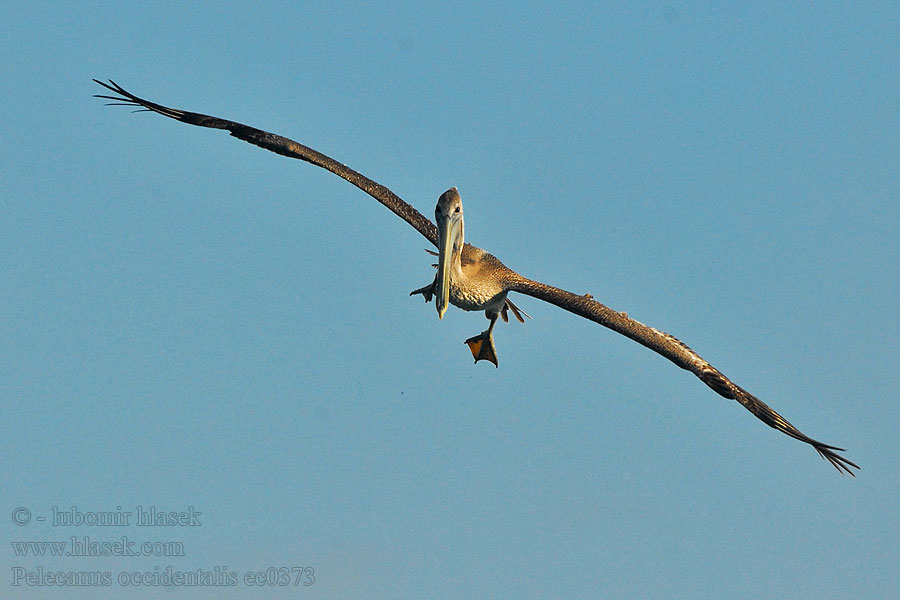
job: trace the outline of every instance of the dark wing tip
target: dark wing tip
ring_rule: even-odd
[[[111,79],[106,83],[97,79],[93,79],[93,81],[119,96],[114,96],[102,94],[95,94],[94,97],[114,101],[106,104],[139,107],[135,112],[155,112],[164,116],[190,124],[215,128],[227,128],[234,123],[205,115],[170,108],[141,98],[127,91]]]
[[[93,81],[98,84],[115,93],[116,93],[127,97],[131,95],[127,92],[120,86],[111,79],[107,80],[108,83],[102,81],[95,78],[94,77]],[[95,95],[95,97],[107,97],[103,96]]]
[[[113,96],[102,94],[94,94],[93,97],[116,101],[105,105],[141,106],[141,102],[137,102],[137,98],[133,96],[112,80],[108,80],[109,84],[97,79],[93,79],[93,81],[114,93],[119,95]]]
[[[705,366],[698,375],[708,386],[724,397],[736,400],[759,419],[771,427],[789,436],[812,446],[822,458],[826,459],[842,474],[846,473],[856,477],[850,468],[861,469],[856,463],[836,453],[845,449],[823,443],[807,436],[768,405],[736,384],[706,362]]]
[[[813,446],[822,458],[827,460],[842,474],[848,474],[855,477],[855,473],[850,469],[853,468],[860,470],[859,466],[845,457],[839,455],[835,452],[844,451],[844,449],[816,442]]]

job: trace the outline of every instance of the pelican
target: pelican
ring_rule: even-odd
[[[492,331],[499,316],[506,322],[510,311],[520,323],[526,315],[507,296],[511,291],[542,300],[620,333],[656,352],[683,369],[690,371],[719,395],[738,402],[767,425],[811,446],[840,472],[856,476],[852,470],[861,468],[847,458],[836,453],[845,449],[820,442],[804,434],[769,406],[733,382],[688,346],[673,336],[639,322],[596,301],[589,294],[579,295],[523,277],[507,267],[494,256],[465,242],[462,203],[458,189],[452,188],[440,195],[435,211],[436,225],[386,187],[321,153],[290,139],[239,123],[216,117],[167,107],[141,98],[127,91],[110,79],[107,83],[93,80],[115,95],[96,94],[95,97],[113,101],[106,104],[137,107],[137,111],[151,111],[181,122],[202,127],[228,130],[232,136],[281,155],[302,160],[327,170],[345,179],[371,196],[407,222],[437,248],[437,273],[430,284],[413,291],[411,295],[421,294],[427,303],[433,298],[440,319],[450,304],[467,311],[484,311],[489,323],[487,330],[465,341],[477,363],[483,359],[498,366]]]

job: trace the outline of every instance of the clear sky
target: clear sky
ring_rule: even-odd
[[[526,3],[447,7],[447,3],[132,3],[6,4],[0,28],[0,175],[0,389],[4,417],[0,423],[0,597],[20,598],[318,598],[883,598],[900,588],[900,347],[900,11],[896,3],[734,3],[728,8],[687,3]],[[473,361],[462,341],[486,327],[484,316],[452,309],[439,322],[433,305],[407,295],[434,276],[426,240],[359,190],[321,169],[263,151],[221,133],[103,104],[91,78],[111,78],[149,100],[241,121],[309,144],[386,185],[430,217],[440,192],[457,185],[465,202],[467,238],[528,277],[586,294],[681,339],[808,434],[841,447],[863,468],[856,479],[840,475],[809,447],[772,430],[671,363],[620,335],[526,296],[514,299],[533,319],[496,328],[500,368]],[[182,543],[183,556],[33,557],[11,542],[72,540]],[[127,582],[130,575],[216,570],[237,576],[234,586],[176,588]],[[64,588],[28,584],[40,571],[110,573],[110,586]],[[282,567],[314,568],[313,585],[249,587],[244,576]],[[136,507],[201,513],[199,526],[137,527]],[[127,526],[54,525],[53,507],[65,515],[134,512]]]

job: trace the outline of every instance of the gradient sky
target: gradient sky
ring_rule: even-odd
[[[258,4],[178,3],[7,4],[0,29],[3,118],[0,122],[0,380],[1,597],[27,598],[245,598],[883,598],[900,588],[900,347],[900,10],[895,3],[747,3],[726,8],[679,2],[479,5],[273,2]],[[778,433],[659,356],[611,331],[525,296],[515,300],[533,319],[496,328],[500,368],[473,362],[462,341],[487,325],[482,315],[451,309],[440,322],[432,305],[407,295],[433,278],[425,239],[366,195],[324,170],[277,156],[219,133],[104,104],[91,78],[110,78],[151,101],[246,122],[311,145],[386,185],[429,217],[442,191],[457,185],[465,202],[467,238],[528,277],[586,294],[681,339],[808,434],[841,447],[863,468],[856,478],[841,476],[809,447]],[[184,557],[18,557],[11,542],[72,539],[182,542]],[[87,513],[153,506],[162,511],[202,511],[202,527],[63,527],[50,524],[53,507]],[[121,586],[118,573],[212,570],[218,566],[239,575],[233,588]],[[107,588],[12,587],[15,566],[30,571],[108,571],[114,580]],[[316,570],[312,586],[247,588],[243,574],[296,565]]]

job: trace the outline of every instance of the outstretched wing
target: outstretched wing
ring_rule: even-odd
[[[119,96],[95,95],[97,97],[114,101],[110,105],[136,106],[188,124],[204,127],[228,130],[232,136],[281,155],[302,160],[323,168],[343,178],[370,195],[407,222],[437,247],[437,231],[435,225],[426,217],[387,188],[327,156],[319,152],[280,135],[274,134],[239,123],[203,114],[174,109],[145,100],[130,93],[111,80],[107,83],[94,79],[98,83]]]
[[[510,284],[509,291],[516,291],[545,301],[616,331],[662,355],[680,367],[692,372],[711,388],[723,397],[737,401],[766,424],[796,439],[811,445],[840,472],[855,476],[851,468],[861,468],[848,459],[835,453],[844,449],[819,442],[805,435],[769,406],[733,382],[685,344],[673,336],[643,324],[594,300],[588,295],[581,296],[519,276]]]
[[[666,357],[677,365],[694,373],[705,383],[722,396],[736,400],[765,423],[794,438],[811,445],[839,471],[854,475],[850,467],[859,469],[858,465],[835,453],[843,449],[819,442],[805,435],[770,407],[734,383],[682,342],[670,335],[645,325],[594,300],[589,295],[581,296],[518,276],[510,286],[510,291],[516,291],[548,302],[619,332]],[[107,83],[94,81],[119,96],[99,95],[95,97],[111,100],[113,105],[136,106],[188,124],[217,129],[226,129],[235,137],[281,155],[302,160],[325,169],[343,178],[370,195],[411,225],[437,247],[437,230],[433,223],[387,188],[327,156],[285,137],[221,118],[166,107],[135,96],[111,80]],[[522,320],[513,306],[517,319]]]

